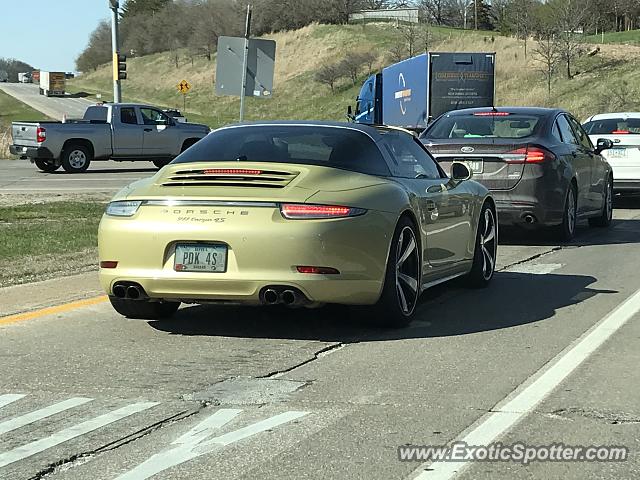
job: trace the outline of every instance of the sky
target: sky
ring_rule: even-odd
[[[87,45],[91,33],[102,19],[110,20],[109,0],[0,0],[0,57],[13,58],[23,61],[45,71],[75,71],[75,59]]]

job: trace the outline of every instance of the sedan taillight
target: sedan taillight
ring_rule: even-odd
[[[342,206],[327,205],[305,204],[281,204],[280,209],[283,216],[288,219],[317,219],[336,218],[356,216],[364,214],[367,211],[364,209]]]
[[[546,161],[555,160],[555,155],[545,148],[536,146],[528,146],[511,151],[506,155],[513,156],[512,158],[508,158],[504,161],[511,164],[535,164],[542,163]]]
[[[36,138],[38,143],[41,143],[45,141],[46,139],[46,129],[43,127],[37,127],[36,134]]]

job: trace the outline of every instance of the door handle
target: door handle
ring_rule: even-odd
[[[146,132],[150,132],[153,130],[150,128],[145,128],[144,131]]]

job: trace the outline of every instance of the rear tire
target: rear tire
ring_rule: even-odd
[[[62,154],[62,166],[65,171],[69,173],[80,173],[86,171],[90,164],[92,157],[89,149],[85,145],[72,144],[65,148]]]
[[[383,288],[380,298],[377,303],[368,309],[368,313],[375,324],[386,327],[395,328],[401,328],[406,326],[411,322],[421,291],[421,263],[420,246],[417,239],[416,228],[412,221],[403,216],[399,221],[392,239],[386,270]]]
[[[156,159],[151,161],[158,169],[160,169],[169,164],[172,161],[169,159]]]
[[[156,320],[167,319],[174,315],[180,306],[180,302],[154,302],[123,299],[111,296],[110,295],[109,299],[114,309],[120,314],[128,318],[134,319],[151,320]]]
[[[562,223],[556,227],[556,236],[561,241],[569,241],[574,238],[575,234],[577,219],[577,192],[573,183],[571,183],[568,189],[565,199],[563,217]]]
[[[613,207],[613,182],[610,177],[607,182],[607,187],[605,193],[605,197],[602,211],[600,215],[596,217],[589,218],[589,222],[590,226],[595,227],[600,227],[602,228],[610,226],[612,221]]]
[[[51,161],[47,160],[40,159],[36,159],[35,161],[35,165],[36,165],[38,169],[44,172],[49,173],[56,171],[60,166]]]
[[[498,236],[498,226],[496,213],[489,203],[485,203],[482,208],[478,222],[472,268],[467,276],[467,282],[470,287],[475,288],[482,288],[486,287],[494,276],[497,256]]]

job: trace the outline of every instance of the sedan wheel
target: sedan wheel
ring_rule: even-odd
[[[370,318],[377,324],[387,327],[399,328],[408,325],[415,310],[421,290],[421,261],[420,248],[414,224],[407,218],[402,218],[397,227],[392,240],[389,255],[383,289],[379,301],[369,311]]]
[[[563,215],[563,222],[556,228],[558,229],[557,234],[558,239],[562,241],[570,241],[575,235],[577,219],[577,209],[576,200],[577,194],[576,189],[572,183],[567,191],[567,195],[565,201],[565,209]]]
[[[602,210],[601,214],[596,217],[589,219],[589,225],[597,227],[609,227],[612,221],[613,209],[613,182],[609,178],[605,192],[605,196]]]

